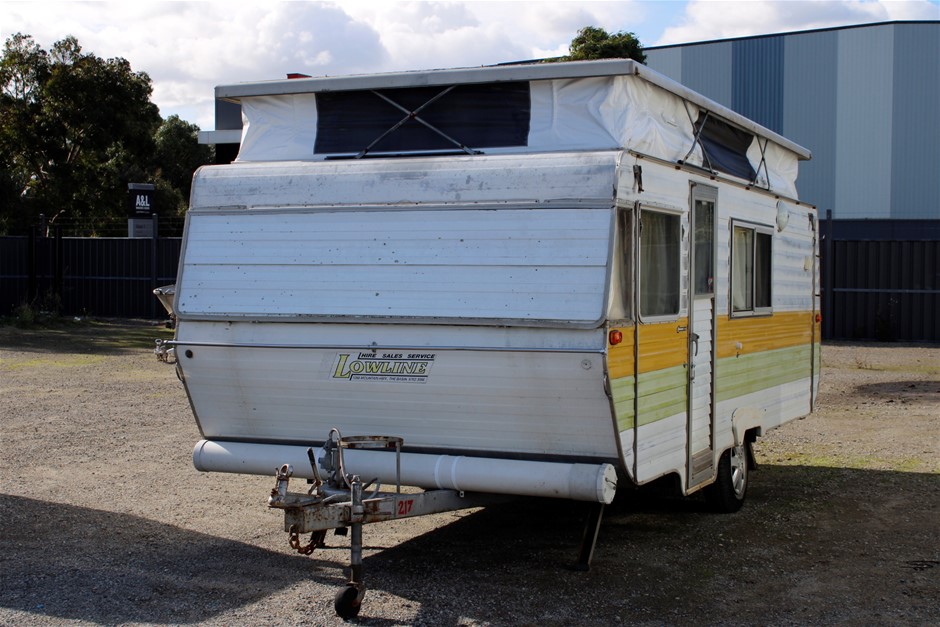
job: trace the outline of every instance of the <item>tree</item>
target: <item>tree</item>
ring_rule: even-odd
[[[107,59],[84,53],[75,37],[68,37],[54,44],[49,52],[44,51],[27,35],[17,34],[6,41],[0,63],[0,161],[9,167],[8,180],[0,183],[9,189],[0,195],[0,224],[24,226],[34,222],[38,214],[95,221],[125,215],[126,184],[152,170],[155,134],[161,122],[158,108],[149,100],[153,88],[147,73],[133,71],[127,61],[121,58]],[[9,188],[22,190],[15,201],[10,201]]]
[[[590,60],[612,58],[627,58],[635,60],[641,63],[645,63],[646,58],[639,41],[634,34],[622,31],[612,34],[601,28],[592,26],[586,26],[579,30],[569,47],[569,55],[559,60]]]
[[[210,146],[198,144],[199,127],[181,119],[176,115],[170,115],[158,129],[155,136],[155,157],[156,173],[165,183],[161,194],[161,184],[157,183],[157,206],[168,208],[168,213],[182,214],[187,207],[191,188],[193,173],[198,167],[212,162],[214,156]]]

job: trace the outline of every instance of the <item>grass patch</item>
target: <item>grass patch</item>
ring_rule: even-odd
[[[919,457],[912,456],[893,458],[864,455],[849,455],[826,452],[803,453],[796,451],[789,451],[786,455],[772,461],[772,463],[784,466],[802,466],[837,469],[868,470],[884,470],[900,472],[932,473],[940,475],[940,468],[934,463],[932,468],[931,463]]]
[[[175,331],[147,322],[85,319],[78,321],[66,318],[56,318],[46,321],[38,322],[26,328],[12,324],[0,325],[0,349],[45,352],[85,354],[117,354],[154,349],[156,339],[171,340]]]
[[[18,370],[34,368],[73,368],[99,364],[106,360],[106,356],[102,355],[85,355],[81,354],[64,357],[61,356],[48,358],[38,358],[15,362],[4,361],[3,365],[4,369],[11,370]]]

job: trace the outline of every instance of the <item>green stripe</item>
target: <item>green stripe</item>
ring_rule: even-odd
[[[685,366],[677,366],[653,372],[641,374],[639,378],[639,425],[643,426],[687,411],[686,391],[687,377]],[[621,431],[634,428],[634,376],[613,379],[611,389],[618,426]]]
[[[631,376],[618,378],[612,381],[611,390],[614,403],[614,409],[618,427],[620,431],[628,430],[634,428],[634,378]]]
[[[719,402],[796,381],[810,376],[810,344],[721,359],[716,363],[716,397]]]
[[[716,397],[719,402],[799,380],[810,376],[810,344],[721,359],[716,363]],[[677,366],[653,372],[641,374],[639,378],[639,425],[646,425],[687,411],[687,372],[685,366]],[[634,376],[613,379],[611,388],[618,427],[621,431],[634,428]],[[816,343],[817,373],[820,361],[820,345]]]
[[[639,424],[641,426],[687,411],[687,372],[685,366],[676,366],[662,370],[640,374],[638,386],[638,402]]]

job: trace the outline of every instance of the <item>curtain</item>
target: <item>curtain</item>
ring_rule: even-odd
[[[733,259],[732,278],[732,305],[734,311],[749,311],[753,309],[753,240],[754,232],[749,229],[734,227],[732,255]]]
[[[680,223],[679,216],[643,210],[641,219],[640,254],[641,279],[640,292],[640,314],[646,316],[676,315],[679,310],[679,287]]]

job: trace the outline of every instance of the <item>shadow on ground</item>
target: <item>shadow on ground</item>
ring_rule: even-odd
[[[154,349],[154,339],[172,340],[174,330],[146,321],[114,321],[87,319],[77,322],[62,317],[43,324],[22,328],[12,325],[0,325],[0,349],[47,353],[69,353],[96,355],[115,355]]]
[[[299,580],[317,578],[318,562],[285,553],[275,553],[240,542],[222,539],[133,516],[0,494],[0,606],[46,616],[104,624],[166,622],[183,623],[204,621],[226,610],[241,607],[284,589]],[[328,571],[325,581],[333,582],[336,575]]]
[[[814,467],[765,465],[753,476],[748,502],[739,514],[712,514],[700,498],[668,498],[657,492],[641,491],[607,508],[591,571],[586,573],[569,569],[576,557],[587,512],[585,505],[547,500],[526,500],[494,506],[366,559],[368,585],[411,600],[420,607],[417,623],[455,625],[468,618],[481,623],[521,625],[698,624],[891,623],[926,624],[940,619],[940,533],[940,475]],[[360,618],[363,624],[382,625],[383,618],[369,615],[368,595]],[[473,605],[484,609],[468,616],[463,598],[484,599]]]
[[[452,523],[366,557],[364,569],[368,590],[359,623],[377,626],[395,624],[391,618],[369,610],[369,595],[390,595],[418,609],[415,624],[450,625],[470,622],[498,625],[721,624],[936,624],[940,619],[940,540],[936,523],[940,516],[940,475],[765,464],[753,478],[748,503],[737,515],[711,514],[698,499],[667,498],[643,491],[607,509],[591,572],[576,572],[568,568],[577,556],[586,505],[550,500],[519,500],[458,517]],[[126,515],[1,495],[0,606],[41,615],[100,623],[205,622],[311,579],[331,592],[304,601],[323,610],[332,606],[332,592],[343,576],[331,549],[328,561],[267,550]],[[365,545],[371,546],[370,527],[365,528]]]

